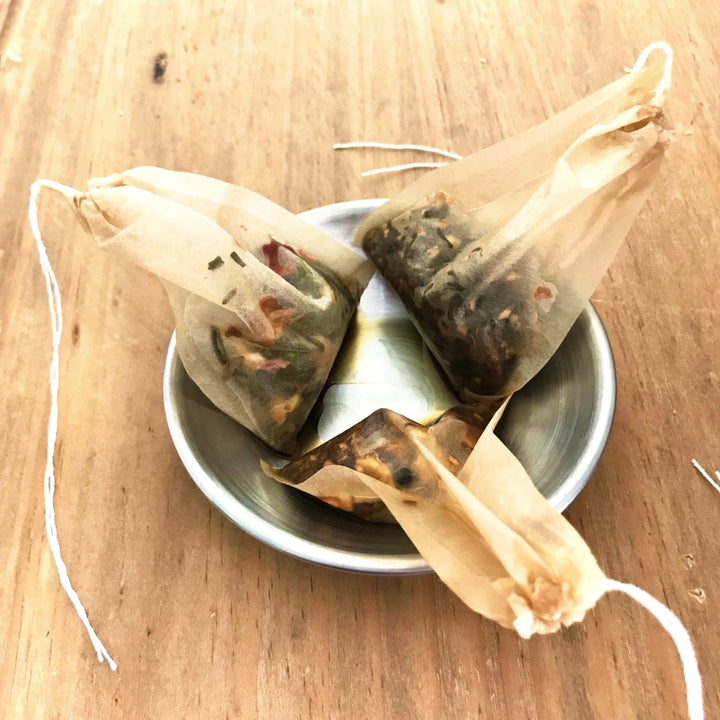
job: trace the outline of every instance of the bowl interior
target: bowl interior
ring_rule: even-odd
[[[276,464],[281,457],[212,405],[188,376],[176,354],[174,335],[169,344],[164,380],[165,409],[172,439],[188,472],[205,495],[234,522],[255,537],[280,550],[312,562],[353,571],[381,573],[427,573],[428,566],[398,526],[369,524],[266,477],[260,469],[260,459]],[[615,395],[614,367],[607,338],[596,312],[588,305],[553,358],[527,386],[513,396],[498,429],[499,436],[521,461],[541,492],[559,510],[563,510],[587,482],[606,442],[612,420]],[[355,318],[322,396],[302,437],[306,447],[325,441],[381,407],[389,407],[419,422],[429,421],[457,402],[453,392],[449,390],[397,297],[378,274],[363,295]],[[302,213],[303,218],[343,243],[350,244],[358,221],[384,201],[362,200],[328,206]]]

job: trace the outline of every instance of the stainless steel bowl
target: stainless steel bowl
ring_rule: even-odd
[[[202,493],[237,525],[266,544],[307,561],[346,570],[382,574],[407,574],[429,572],[429,567],[399,527],[366,523],[266,477],[259,467],[260,458],[275,464],[281,459],[246,430],[213,406],[186,374],[177,354],[174,335],[169,344],[164,376],[164,402],[169,429],[180,458]],[[588,305],[548,365],[510,402],[497,432],[524,465],[539,489],[555,508],[563,511],[587,482],[604,448],[612,421],[615,398],[614,364],[607,337],[595,311]],[[399,301],[380,276],[376,275],[361,299],[358,314],[304,437],[305,445],[327,440],[380,407],[390,407],[417,421],[427,421],[456,403]],[[348,245],[360,219],[384,201],[364,200],[336,204],[308,211],[300,217]]]

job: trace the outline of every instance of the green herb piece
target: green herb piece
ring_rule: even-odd
[[[322,294],[322,290],[321,285],[323,278],[306,264],[302,264],[298,263],[295,268],[296,276],[292,284],[302,293],[314,298],[319,298]]]
[[[230,253],[230,255],[231,259],[235,262],[242,267],[246,267],[246,264],[235,251],[234,251]]]
[[[231,288],[222,300],[222,305],[224,305],[228,303],[237,293],[237,289],[235,288]]]
[[[211,260],[208,264],[208,270],[214,270],[218,268],[224,264],[224,262],[220,256],[218,256]]]
[[[211,327],[211,340],[213,349],[218,360],[223,366],[227,364],[228,358],[227,354],[220,332],[217,327]]]
[[[278,352],[278,356],[286,361],[291,364],[295,363],[305,355],[303,352],[290,350],[291,351],[282,351]]]
[[[260,398],[267,394],[267,389],[260,386],[259,381],[260,374],[256,372],[248,373],[244,368],[240,367],[233,370],[232,375],[232,379],[242,388],[253,397]]]

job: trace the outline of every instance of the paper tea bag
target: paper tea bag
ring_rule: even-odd
[[[381,409],[324,444],[294,459],[282,468],[272,468],[264,462],[263,469],[268,475],[284,483],[293,485],[333,506],[373,522],[397,522],[378,495],[350,471],[357,471],[401,490],[415,490],[426,485],[435,487],[436,483],[432,481],[435,471],[408,436],[409,428],[431,448],[438,461],[452,472],[457,472],[465,463],[483,431],[500,405],[497,400],[471,406],[459,406],[449,409],[429,429],[391,410]]]
[[[690,720],[703,720],[702,684],[691,640],[677,616],[639,587],[606,578],[585,541],[539,492],[518,460],[494,433],[504,404],[478,437],[473,435],[476,426],[485,422],[484,412],[466,408],[453,409],[429,429],[390,411],[381,409],[358,425],[278,470],[262,464],[267,475],[338,507],[375,520],[383,518],[382,511],[392,515],[436,574],[468,607],[527,638],[535,634],[552,633],[581,620],[605,593],[617,591],[627,594],[648,609],[672,636],[683,664]],[[451,445],[462,461],[448,451]]]
[[[367,518],[382,519],[383,506],[392,514],[433,570],[468,606],[527,637],[532,634],[552,632],[581,618],[605,591],[606,580],[587,545],[567,521],[542,497],[517,459],[493,433],[502,409],[490,421],[481,412],[473,417],[450,411],[446,421],[463,423],[471,435],[456,442],[458,458],[448,451],[440,419],[439,434],[389,410],[380,410],[351,429],[279,470],[263,466],[268,475],[343,509]],[[471,432],[482,422],[487,426],[479,437]]]
[[[274,203],[248,190],[202,176],[146,167],[90,181],[88,191],[75,193],[71,201],[82,224],[101,247],[130,260],[158,276],[164,282],[175,315],[178,352],[189,375],[215,405],[279,451],[291,451],[297,433],[322,390],[360,296],[374,271],[367,261]]]
[[[452,384],[466,402],[478,396],[504,396],[520,388],[541,369],[561,343],[603,275],[648,194],[668,144],[660,107],[669,80],[670,58],[666,64],[637,70],[518,136],[426,174],[362,221],[355,238],[400,296],[413,321]]]

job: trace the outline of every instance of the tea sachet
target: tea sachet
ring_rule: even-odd
[[[639,68],[524,133],[427,173],[362,221],[355,238],[399,295],[419,331],[455,389],[466,403],[479,396],[505,396],[520,388],[543,367],[561,343],[601,279],[649,192],[670,140],[660,105],[669,82],[670,61]]]
[[[373,273],[371,263],[279,206],[249,190],[195,174],[145,167],[90,181],[88,189],[69,195],[79,221],[102,248],[128,259],[158,276],[164,283],[175,315],[177,348],[184,368],[207,397],[219,408],[279,451],[290,451],[327,378],[361,294]]]

